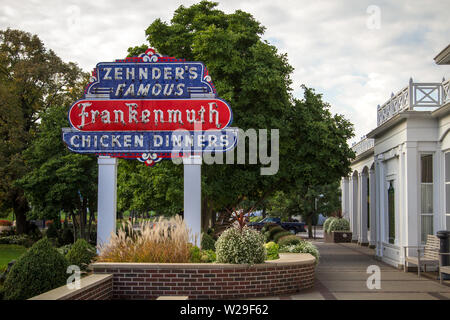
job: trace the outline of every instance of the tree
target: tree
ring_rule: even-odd
[[[0,210],[8,210],[12,208],[16,216],[17,232],[22,233],[26,231],[26,222],[29,205],[23,188],[16,182],[27,173],[28,168],[23,156],[23,152],[30,144],[34,137],[42,115],[50,106],[63,105],[72,99],[70,91],[80,79],[80,70],[74,63],[65,63],[51,50],[47,50],[37,36],[18,30],[7,29],[0,31],[0,137],[0,177]]]
[[[239,10],[231,14],[227,14],[215,8],[217,3],[203,1],[188,8],[181,6],[176,10],[170,24],[157,19],[146,30],[147,38],[151,46],[163,54],[183,58],[189,61],[204,61],[213,80],[219,96],[229,102],[233,110],[234,121],[233,125],[245,130],[250,128],[263,129],[283,128],[285,119],[283,110],[290,106],[290,75],[292,68],[287,61],[287,57],[278,53],[275,47],[268,44],[261,39],[264,29],[251,15]],[[202,209],[203,229],[205,230],[216,212],[230,210],[236,207],[243,201],[247,199],[261,200],[274,190],[282,176],[287,176],[287,173],[270,176],[260,176],[260,165],[202,165]],[[161,164],[156,166],[164,166],[168,171],[176,170],[179,181],[176,185],[182,185],[182,172],[171,163]],[[136,55],[148,47],[144,45],[129,49],[130,55]]]
[[[64,106],[51,106],[42,115],[41,122],[36,132],[36,136],[29,147],[24,153],[24,158],[26,162],[27,172],[17,183],[23,188],[32,209],[28,215],[35,218],[59,219],[59,213],[64,210],[73,220],[75,239],[80,238],[88,240],[97,205],[97,160],[95,156],[76,154],[68,150],[61,138],[61,128],[69,126],[67,115],[71,103]],[[77,91],[80,93],[81,86]]]
[[[339,181],[334,182],[326,185],[310,187],[306,193],[299,192],[296,188],[287,193],[283,192],[277,192],[269,200],[269,211],[271,216],[279,217],[286,221],[290,220],[294,216],[302,216],[308,227],[308,235],[310,239],[312,236],[312,226],[316,224],[319,213],[328,216],[336,212],[340,209],[340,192]]]
[[[252,204],[246,209],[263,207],[264,200],[277,191],[289,192],[293,188],[302,188],[304,197],[309,187],[328,183],[348,173],[352,152],[345,141],[353,135],[352,125],[340,115],[331,115],[328,105],[321,100],[321,95],[315,94],[313,90],[304,86],[305,96],[303,100],[294,99],[291,95],[291,82],[290,75],[293,69],[288,63],[286,55],[279,54],[276,48],[261,39],[265,28],[248,13],[238,10],[230,15],[216,9],[218,3],[203,1],[188,8],[181,6],[176,10],[170,24],[157,19],[146,30],[148,43],[163,54],[183,58],[189,61],[201,61],[205,63],[217,89],[218,96],[229,102],[233,110],[234,123],[231,125],[244,129],[280,129],[280,164],[278,173],[271,176],[260,176],[260,165],[206,165],[202,167],[202,225],[205,230],[217,211],[228,213],[247,204]],[[147,44],[128,49],[129,55],[135,55],[147,49]],[[171,163],[165,167],[168,171],[176,170]],[[172,176],[182,180],[182,174]]]

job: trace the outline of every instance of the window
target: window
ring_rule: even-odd
[[[421,155],[421,209],[420,214],[421,234],[421,238],[422,244],[426,242],[427,235],[433,234],[433,157],[430,153],[426,155]]]
[[[446,209],[445,213],[446,230],[450,231],[450,152],[446,152],[448,153],[445,153],[445,189]]]
[[[388,194],[388,224],[389,222],[388,229],[388,233],[389,237],[388,242],[392,244],[394,244],[395,240],[395,191],[393,185],[393,181],[392,179],[389,183]]]

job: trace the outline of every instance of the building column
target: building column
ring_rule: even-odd
[[[341,181],[341,204],[342,216],[347,219],[349,219],[349,181],[348,177],[344,177]]]
[[[367,230],[367,221],[368,217],[367,206],[368,201],[367,196],[367,173],[363,172],[359,174],[359,195],[360,203],[359,208],[360,206],[359,215],[359,230],[358,243],[361,245],[368,245]]]
[[[376,245],[376,206],[376,174],[374,169],[369,170],[369,182],[370,186],[369,187],[370,209],[369,213],[370,225],[370,235],[369,246],[371,247],[375,247]]]
[[[405,246],[411,246],[420,245],[420,239],[419,220],[420,218],[418,205],[420,196],[419,190],[419,178],[420,168],[419,157],[417,147],[417,142],[407,142],[405,145],[405,187],[406,185],[405,194],[405,225],[404,227],[405,235],[404,239],[406,240]]]
[[[385,193],[384,162],[383,164],[384,159],[383,155],[378,155],[376,162],[376,224],[376,255],[382,258],[383,254],[383,245],[384,235],[383,230],[384,218],[386,204],[385,201]]]
[[[201,168],[202,158],[199,156],[192,156],[188,158],[183,158],[184,170],[184,220],[189,231],[191,235],[190,242],[200,247],[201,237]]]
[[[97,232],[97,245],[100,246],[107,244],[109,242],[111,234],[116,232],[116,219],[117,197],[117,171],[118,159],[105,156],[99,156],[98,159],[98,213]]]
[[[353,175],[352,178],[352,191],[351,189],[352,197],[352,202],[351,207],[352,205],[351,216],[351,220],[352,242],[357,242],[358,240],[358,214],[359,216],[358,209],[359,198],[358,193],[358,176]]]

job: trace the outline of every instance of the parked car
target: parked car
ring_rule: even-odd
[[[258,222],[253,222],[248,224],[248,226],[252,227],[259,230],[266,224],[270,223],[274,223],[279,225],[283,228],[288,231],[290,231],[295,234],[295,233],[302,232],[306,232],[305,227],[305,223],[301,222],[281,222],[280,218],[271,217],[267,217],[262,220]]]

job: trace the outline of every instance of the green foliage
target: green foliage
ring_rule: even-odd
[[[279,246],[295,245],[300,243],[302,242],[301,238],[291,234],[292,235],[287,235],[280,238],[277,242]]]
[[[22,234],[20,235],[15,235],[3,237],[0,237],[0,244],[10,244],[19,245],[27,247],[27,248],[32,246],[35,242],[31,237],[27,235]]]
[[[262,216],[252,216],[254,217],[250,217],[249,221],[252,222],[259,222],[264,219]]]
[[[334,219],[330,224],[328,229],[330,230],[327,232],[338,231],[350,231],[350,224],[348,220],[343,218],[338,218],[340,219]]]
[[[274,260],[279,258],[279,245],[274,242],[269,242],[264,245],[266,250],[267,261],[268,260]]]
[[[200,258],[203,263],[211,263],[216,261],[216,255],[215,251],[211,250],[202,250],[201,253],[201,258]]]
[[[201,263],[201,250],[199,247],[191,245],[189,250],[190,252],[190,262],[195,263]]]
[[[206,233],[205,233],[203,234],[202,235],[201,246],[202,250],[210,250],[215,251],[215,242],[216,242],[212,237],[212,236]]]
[[[334,217],[328,217],[323,224],[323,230],[324,232],[328,232],[329,234],[330,230],[329,232],[329,227],[332,221],[333,221],[338,218]]]
[[[82,71],[73,63],[65,63],[51,50],[46,49],[41,41],[37,36],[19,30],[7,29],[0,31],[0,100],[2,120],[0,122],[0,172],[0,211],[5,211],[13,209],[17,219],[17,232],[21,234],[26,231],[26,216],[29,210],[29,196],[25,194],[23,187],[19,180],[30,172],[29,162],[24,152],[31,144],[42,123],[41,118],[51,106],[61,109],[77,99],[82,89],[81,85],[78,92],[75,88],[82,82]],[[48,151],[50,155],[54,153],[57,145],[63,145],[61,138],[61,127],[53,123],[54,131],[58,133],[58,144],[50,143],[42,147]],[[52,188],[53,184],[60,185],[56,179],[46,183],[36,184],[35,189],[42,188],[41,196],[45,196],[48,188]],[[32,204],[33,210],[45,209],[45,205],[41,205],[39,197],[35,196]],[[47,179],[43,174],[42,179]],[[50,193],[47,197],[54,196]]]
[[[68,266],[66,259],[51,245],[47,238],[43,238],[31,247],[16,263],[11,269],[4,283],[4,299],[9,300],[19,300],[27,299],[65,284],[67,277],[66,271]]]
[[[67,244],[62,246],[58,248],[57,247],[58,252],[64,256],[66,256],[70,249],[72,248],[73,244]]]
[[[283,238],[281,237],[285,237],[291,235],[292,235],[292,233],[288,231],[281,231],[283,232],[279,232],[274,235],[272,240],[277,243],[278,243],[279,239]]]
[[[318,250],[316,246],[310,242],[308,241],[303,240],[298,244],[284,246],[280,246],[280,253],[308,253],[312,255],[316,258],[316,264],[318,264],[320,255]]]
[[[50,223],[48,227],[46,232],[46,236],[49,238],[55,238],[57,239],[59,235],[58,230],[56,227],[55,223]]]
[[[216,242],[216,248],[217,262],[222,263],[245,264],[249,264],[251,265],[265,262],[265,257],[264,238],[261,233],[253,229],[245,227],[241,231],[236,228],[230,228],[224,231]]]
[[[190,262],[193,263],[211,263],[216,261],[216,253],[212,250],[202,250],[196,246],[191,245],[190,248]]]
[[[59,245],[62,246],[72,244],[74,243],[74,237],[73,232],[71,228],[65,225],[61,231],[61,233],[59,239]]]
[[[96,249],[90,245],[86,240],[82,239],[78,239],[72,246],[68,252],[66,256],[67,262],[68,260],[69,265],[75,265],[79,266],[81,270],[86,270],[88,266],[96,255]]]
[[[262,233],[265,233],[271,229],[280,225],[273,223],[267,223],[265,224],[264,225],[261,230]]]
[[[280,226],[276,226],[272,228],[271,228],[267,231],[268,233],[268,238],[269,240],[273,240],[276,234],[281,232],[285,232],[287,231]]]

